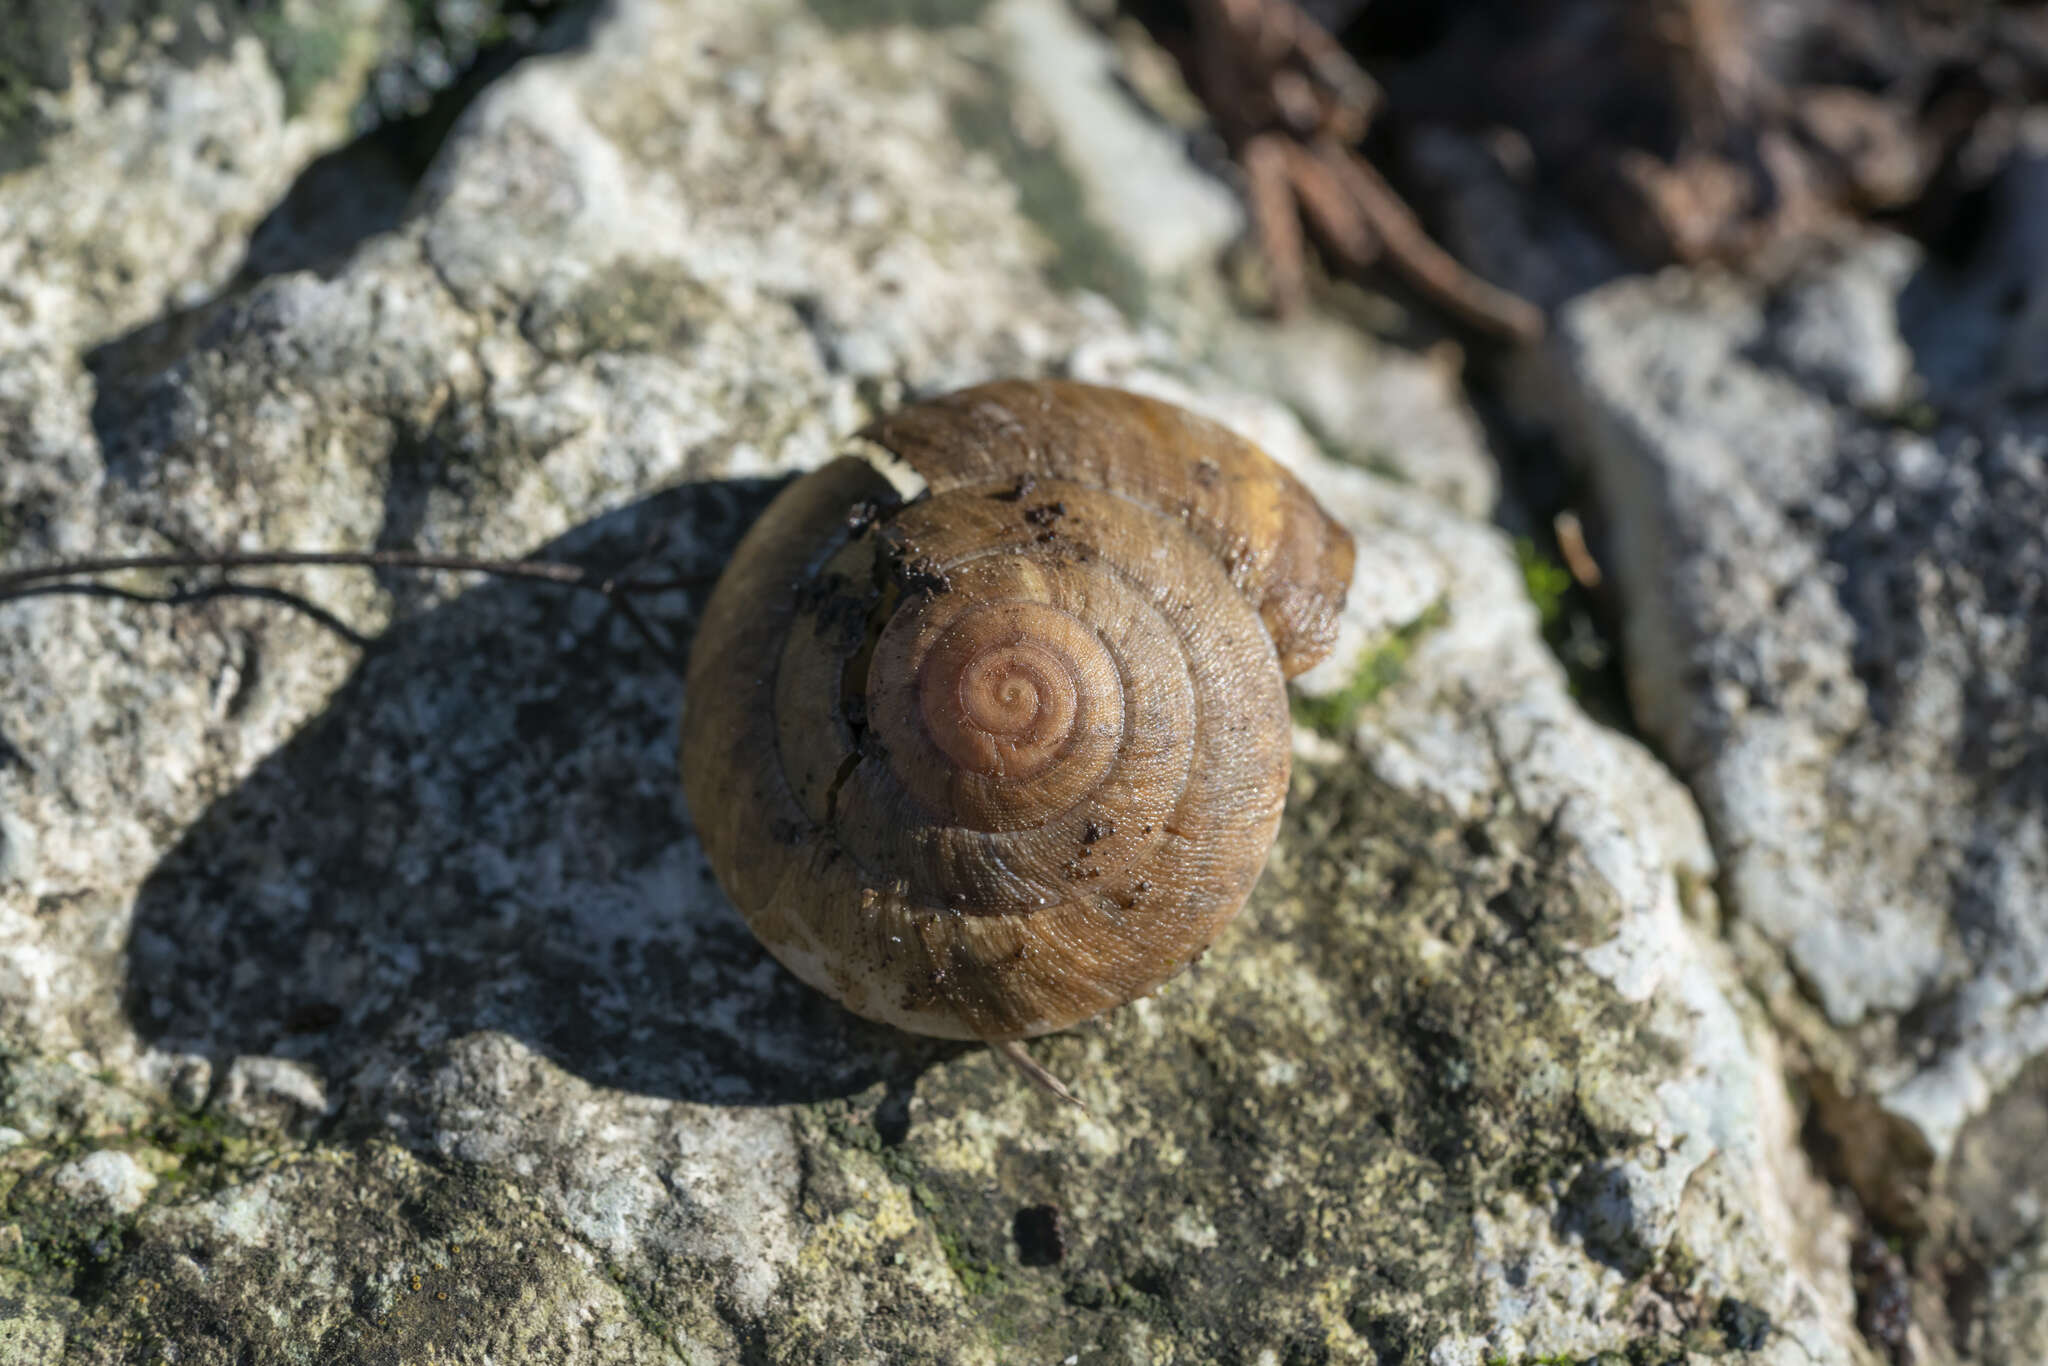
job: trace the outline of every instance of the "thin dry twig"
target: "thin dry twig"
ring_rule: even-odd
[[[1328,140],[1320,140],[1313,149],[1290,143],[1286,149],[1293,187],[1304,211],[1331,248],[1347,265],[1358,270],[1370,265],[1381,255],[1386,243],[1364,214],[1344,178],[1341,149]]]
[[[601,594],[658,655],[680,672],[681,659],[673,644],[658,634],[632,601],[634,596],[699,586],[712,581],[716,575],[672,575],[657,580],[599,576],[582,565],[536,560],[498,560],[410,551],[265,551],[84,557],[0,573],[0,601],[67,593],[156,605],[181,606],[227,596],[245,596],[278,602],[304,612],[360,648],[368,640],[326,609],[298,595],[274,587],[228,582],[157,594],[92,582],[98,576],[125,572],[222,570],[291,567],[340,567],[470,573],[541,583]]]
[[[1346,152],[1334,160],[1352,198],[1383,243],[1390,260],[1422,291],[1471,325],[1515,342],[1539,340],[1545,329],[1543,311],[1517,295],[1486,282],[1465,269],[1430,238],[1411,209],[1363,156]]]
[[[290,607],[358,649],[367,648],[371,641],[336,615],[307,598],[273,586],[229,582],[164,593],[149,593],[95,582],[55,581],[37,583],[0,593],[0,601],[27,599],[42,596],[75,596],[94,597],[144,605],[174,607],[194,605],[225,597],[246,597]]]
[[[1562,557],[1574,579],[1581,587],[1590,591],[1600,588],[1604,576],[1588,545],[1582,522],[1575,512],[1565,510],[1557,513],[1553,519],[1553,529]]]
[[[1380,87],[1329,32],[1291,0],[1202,0],[1194,6],[1196,45],[1191,65],[1222,131],[1232,144],[1248,181],[1254,228],[1269,268],[1274,308],[1283,316],[1296,310],[1306,298],[1302,221],[1305,216],[1332,255],[1347,269],[1362,270],[1384,256],[1424,294],[1475,328],[1516,341],[1531,341],[1543,333],[1543,314],[1530,303],[1473,275],[1433,242],[1399,196],[1355,150],[1385,101]]]
[[[1289,164],[1290,141],[1281,134],[1263,134],[1247,143],[1240,156],[1249,184],[1252,217],[1267,267],[1275,307],[1283,316],[1297,311],[1306,299],[1306,274],[1303,236]]]
[[[992,1050],[1016,1069],[1033,1084],[1060,1100],[1084,1111],[1088,1108],[1063,1082],[1029,1055],[1018,1041],[1011,1040],[990,1043]]]
[[[1335,106],[1326,117],[1334,124],[1326,130],[1348,143],[1364,138],[1385,99],[1379,86],[1322,25],[1290,0],[1266,0],[1266,7],[1314,75],[1333,91]]]
[[[216,569],[223,570],[269,567],[328,566],[471,572],[551,582],[573,587],[598,587],[587,569],[572,564],[538,561],[481,560],[468,557],[388,550],[356,552],[320,551],[205,552],[128,556],[85,557],[0,573],[0,600],[10,596],[13,589],[45,581],[131,571]]]

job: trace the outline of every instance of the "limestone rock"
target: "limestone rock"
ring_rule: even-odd
[[[1626,647],[1636,714],[1694,784],[1722,853],[1732,909],[1779,947],[1853,1059],[1840,1064],[1850,1090],[1877,1096],[1940,1156],[1961,1127],[2048,1039],[2036,1000],[2047,985],[2039,906],[2048,893],[2047,678],[2040,634],[2048,590],[2048,431],[2008,408],[1925,432],[1841,407],[1812,378],[1816,354],[1790,360],[1772,341],[1770,301],[1756,288],[1707,275],[1676,274],[1596,291],[1566,313],[1560,390],[1574,396],[1581,441],[1606,506],[1627,620]],[[1848,334],[1834,345],[1840,354],[1881,354],[1885,341]]]
[[[52,1175],[52,1184],[59,1190],[85,1205],[114,1215],[132,1215],[146,1202],[156,1183],[154,1176],[141,1166],[129,1154],[115,1150],[99,1150],[63,1164]]]

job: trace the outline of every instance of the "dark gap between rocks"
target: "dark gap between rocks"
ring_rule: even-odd
[[[1613,559],[1604,553],[1604,519],[1588,477],[1573,468],[1553,434],[1514,409],[1496,372],[1499,363],[1482,354],[1465,372],[1464,388],[1483,429],[1501,475],[1501,496],[1493,521],[1513,538],[1525,589],[1536,605],[1544,642],[1565,668],[1573,696],[1595,721],[1660,751],[1654,740],[1638,730],[1630,705],[1621,640],[1621,606]],[[1560,517],[1574,517],[1603,576],[1597,589],[1575,581],[1559,541]]]

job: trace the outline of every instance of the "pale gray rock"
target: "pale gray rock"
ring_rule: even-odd
[[[254,1130],[305,1132],[324,1118],[328,1108],[321,1074],[303,1064],[275,1057],[246,1056],[235,1059],[227,1066],[225,1080],[213,1104],[219,1113],[238,1124]]]
[[[40,1293],[23,1277],[11,1271],[0,1270],[0,1352],[5,1352],[8,1359],[26,1366],[54,1366],[62,1360],[66,1339],[67,1303],[60,1298]]]
[[[98,1212],[120,1215],[133,1215],[146,1202],[157,1183],[155,1177],[138,1163],[130,1153],[113,1150],[100,1150],[65,1163],[57,1168],[50,1179],[58,1190]]]
[[[1051,145],[1081,184],[1088,212],[1150,276],[1168,278],[1213,266],[1225,247],[1245,228],[1245,216],[1234,193],[1219,181],[1186,174],[1186,153],[1175,130],[1134,116],[1130,89],[1118,79],[1115,48],[1064,4],[1035,0],[998,0],[988,18],[999,55],[1020,99],[1012,114],[1027,142]]]
[[[1608,286],[1566,311],[1555,381],[1608,514],[1612,568],[1627,610],[1625,642],[1635,714],[1691,781],[1715,834],[1731,908],[1778,946],[1833,1033],[1814,1041],[1837,1084],[1905,1120],[1924,1152],[1946,1155],[1962,1126],[2047,1043],[2048,939],[2039,910],[2048,894],[2048,641],[2048,434],[2011,408],[1988,408],[1925,432],[1868,418],[1830,396],[1887,404],[1899,392],[1891,359],[1860,381],[1826,358],[1888,354],[1853,338],[1789,350],[1766,290],[1703,272]],[[1852,278],[1821,287],[1810,274],[1788,285],[1795,300],[1868,291],[1871,253],[1896,263],[1904,249],[1884,241],[1836,261]],[[1864,1126],[1860,1141],[1885,1144],[1884,1127]]]
[[[33,144],[25,163],[0,172],[0,376],[44,351],[89,346],[144,321],[201,303],[239,269],[250,233],[314,155],[339,139],[371,58],[387,0],[342,0],[305,19],[326,43],[327,61],[289,90],[259,34],[213,5],[135,4],[98,16],[83,6],[28,6],[44,14],[0,17],[0,76],[15,62],[36,59],[43,71],[12,84],[4,134]],[[289,41],[288,21],[274,32]]]
[[[1475,1215],[1484,1296],[1495,1326],[1484,1338],[1440,1343],[1443,1361],[1595,1354],[1613,1344],[1596,1324],[1610,1315],[1634,1313],[1677,1334],[1698,1306],[1647,1303],[1639,1277],[1674,1256],[1700,1258],[1717,1302],[1757,1293],[1756,1267],[1781,1277],[1764,1308],[1778,1328],[1761,1359],[1861,1360],[1861,1344],[1844,1322],[1851,1310],[1841,1223],[1804,1165],[1767,1026],[1732,1007],[1733,965],[1681,913],[1681,896],[1709,901],[1714,859],[1694,805],[1646,750],[1592,722],[1570,697],[1560,664],[1542,646],[1514,558],[1498,533],[1446,513],[1433,498],[1317,458],[1282,415],[1140,380],[1137,384],[1234,422],[1299,471],[1358,535],[1360,558],[1336,656],[1299,680],[1309,697],[1341,696],[1349,680],[1380,674],[1392,641],[1408,640],[1392,681],[1337,729],[1380,783],[1467,824],[1469,868],[1494,868],[1490,831],[1510,812],[1543,813],[1548,831],[1571,849],[1570,896],[1585,919],[1554,926],[1567,962],[1545,989],[1569,993],[1589,983],[1638,1009],[1634,1047],[1664,1054],[1669,1068],[1589,1066],[1591,1038],[1561,1021],[1529,1035],[1504,1027],[1490,1041],[1515,1059],[1517,1104],[1530,1105],[1568,1085],[1587,1120],[1617,1138],[1602,1161],[1584,1163],[1541,1196],[1498,1198]],[[1424,979],[1457,979],[1465,927],[1446,926],[1411,946]],[[1390,990],[1400,969],[1370,976],[1369,991]],[[1464,1084],[1455,1071],[1438,1080],[1456,1094]]]
[[[1980,1269],[1981,1282],[1963,1302],[1965,1312],[1953,1335],[1990,1366],[2014,1366],[2041,1359],[2048,1346],[2048,1206],[2048,1062],[2037,1060],[1960,1134],[1950,1163],[1945,1193],[1951,1202],[1940,1231],[1951,1245],[1965,1252]]]
[[[1333,319],[1308,315],[1281,323],[1246,324],[1225,329],[1210,350],[1212,368],[1289,405],[1335,458],[1428,491],[1471,517],[1491,517],[1500,496],[1500,474],[1479,421],[1462,394],[1462,359],[1451,345],[1420,355],[1387,345]]]
[[[1991,1309],[1982,1345],[1982,1360],[1989,1366],[2022,1366],[2048,1358],[2048,1245],[2036,1243],[2010,1264],[1998,1267],[1992,1274],[1988,1297]]]
[[[1361,558],[1337,656],[1305,683],[1291,814],[1259,894],[1205,961],[1157,996],[1033,1048],[1090,1106],[1057,1108],[981,1050],[910,1038],[852,1019],[777,968],[710,881],[677,782],[675,664],[592,597],[324,570],[281,574],[368,643],[272,604],[222,598],[179,611],[62,597],[0,607],[0,1121],[24,1139],[0,1156],[0,1344],[40,1361],[113,1362],[140,1348],[188,1360],[907,1361],[1320,1359],[1461,1365],[1649,1347],[1669,1359],[1860,1364],[1842,1222],[1803,1162],[1772,1036],[1709,934],[1715,861],[1689,798],[1641,746],[1596,726],[1574,705],[1503,537],[1467,514],[1487,503],[1468,410],[1410,359],[1362,370],[1359,395],[1299,407],[1202,362],[1230,326],[1166,275],[1145,275],[1155,327],[1117,313],[1070,254],[1104,238],[1079,173],[1012,161],[1031,129],[989,130],[990,79],[1028,6],[936,5],[939,27],[859,23],[859,6],[616,0],[559,52],[528,62],[483,95],[443,150],[406,221],[331,272],[282,275],[223,305],[165,366],[94,389],[71,333],[11,385],[7,564],[83,547],[403,545],[689,570],[717,567],[782,476],[814,466],[882,404],[1002,373],[1063,373],[1160,392],[1231,422],[1295,468],[1358,535]],[[67,1192],[81,1154],[114,1153],[156,1183],[112,1216]],[[1452,453],[1401,484],[1366,469],[1373,412]],[[678,589],[642,604],[682,644],[696,595]]]
[[[1899,332],[1899,294],[1922,264],[1922,253],[1911,240],[1887,234],[1871,234],[1822,247],[1819,257],[1803,261],[1775,292],[1768,342],[1786,370],[1836,402],[1882,414],[1895,411],[1912,396],[1916,377],[1913,352]]]

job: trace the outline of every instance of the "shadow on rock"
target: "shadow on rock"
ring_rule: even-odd
[[[487,584],[394,627],[378,640],[323,713],[207,811],[143,884],[128,945],[127,1010],[143,1039],[213,1059],[217,1081],[236,1056],[296,1059],[323,1072],[331,1101],[372,1100],[383,1081],[476,1030],[508,1034],[592,1084],[708,1103],[763,1104],[847,1094],[885,1078],[899,1089],[947,1049],[863,1023],[797,982],[764,953],[719,891],[696,843],[680,791],[676,749],[682,687],[676,669],[597,596],[506,582]],[[585,525],[542,552],[545,557],[648,573],[723,561],[775,488],[765,481],[691,485],[657,495]],[[641,602],[658,627],[685,636],[691,605],[680,591]]]
[[[1628,1168],[1620,1163],[1594,1163],[1582,1169],[1574,1179],[1552,1219],[1553,1230],[1562,1238],[1577,1240],[1591,1258],[1631,1279],[1647,1273],[1653,1260],[1652,1250],[1642,1241],[1646,1215],[1639,1209]]]

